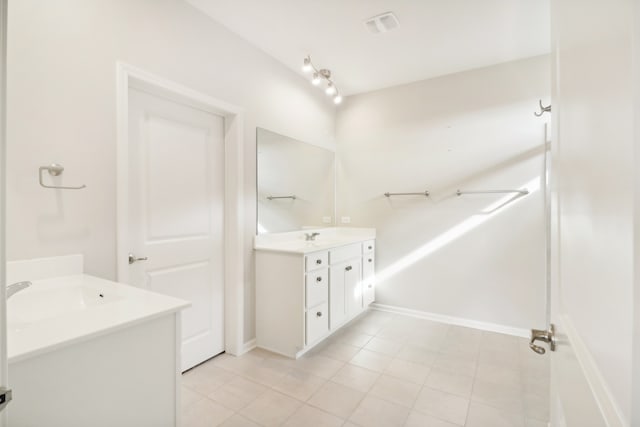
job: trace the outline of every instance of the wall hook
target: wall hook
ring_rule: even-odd
[[[551,112],[551,105],[547,106],[548,107],[543,106],[542,102],[540,99],[539,102],[540,112],[534,112],[534,114],[536,117],[540,117],[541,116],[546,112]]]
[[[86,188],[86,184],[78,187],[60,186],[51,186],[44,184],[43,179],[43,172],[46,171],[52,176],[58,176],[62,174],[65,168],[59,164],[53,163],[47,166],[41,166],[39,169],[39,182],[41,186],[45,188],[56,189],[60,189],[77,190]]]

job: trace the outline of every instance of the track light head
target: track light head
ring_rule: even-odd
[[[321,80],[320,76],[317,72],[313,74],[313,77],[311,81],[312,84],[317,86],[318,85],[320,84]]]
[[[336,88],[335,87],[332,82],[329,82],[325,91],[327,95],[331,96],[336,94],[337,92]]]
[[[313,70],[312,63],[311,65],[311,60],[309,56],[308,56],[306,57],[305,57],[303,62],[302,69],[305,72],[309,72]]]

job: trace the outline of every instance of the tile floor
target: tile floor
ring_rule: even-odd
[[[529,351],[525,339],[376,311],[369,311],[320,345],[309,354],[295,361],[258,349],[238,358],[223,354],[185,373],[182,380],[183,427],[248,427],[252,426],[331,427],[396,427],[546,427],[549,416],[549,358]]]

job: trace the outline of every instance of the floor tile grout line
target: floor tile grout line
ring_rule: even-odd
[[[436,358],[430,358],[430,364],[423,361],[408,360],[398,357],[402,350],[410,344],[414,345],[422,338],[417,334],[413,336],[403,336],[400,340],[387,338],[380,336],[395,320],[408,318],[405,316],[395,315],[383,321],[377,320],[373,321],[368,325],[353,325],[353,329],[344,329],[345,334],[354,333],[358,335],[367,335],[368,339],[360,345],[354,345],[353,340],[349,342],[337,340],[333,342],[351,346],[358,349],[356,355],[363,349],[386,357],[390,360],[381,371],[371,369],[351,363],[355,355],[349,359],[333,357],[321,351],[315,354],[340,363],[343,365],[328,378],[319,376],[310,370],[300,369],[294,366],[284,369],[282,375],[275,381],[257,381],[253,378],[246,376],[246,369],[235,367],[213,365],[242,379],[261,385],[265,390],[243,407],[236,411],[190,387],[185,385],[187,389],[191,391],[200,399],[206,398],[227,409],[234,414],[244,415],[240,412],[269,390],[294,399],[302,405],[312,405],[308,403],[321,388],[336,377],[339,371],[349,365],[377,374],[377,378],[359,400],[355,408],[342,424],[349,423],[349,419],[367,397],[375,397],[389,403],[405,409],[408,413],[404,420],[405,424],[412,411],[423,412],[416,409],[416,403],[423,388],[430,388],[426,384],[436,368],[438,358],[455,357],[466,357],[464,352],[457,351],[456,348],[464,347],[464,341],[470,340],[472,342],[479,340],[480,344],[472,344],[478,347],[473,353],[473,370],[471,392],[468,398],[455,393],[448,393],[466,399],[470,404],[478,401],[473,398],[477,385],[480,362],[480,355],[483,351],[485,346],[484,332],[476,339],[473,334],[465,335],[467,328],[455,328],[449,325],[443,331],[444,339],[438,339],[438,346],[432,345],[426,347],[418,345],[428,351],[436,354]],[[383,397],[372,394],[372,390],[383,374],[396,380],[417,385],[419,389],[418,394],[413,398],[410,408]],[[322,384],[305,400],[301,400],[275,388],[287,375],[297,369],[322,379]],[[425,367],[427,371],[423,381],[416,382],[404,376],[391,374],[388,370],[390,365],[396,361],[400,361],[408,363],[415,363]],[[511,371],[518,371],[520,395],[520,399],[524,401],[525,387],[525,367],[528,363],[521,350],[518,351],[518,368]],[[374,338],[392,342],[401,349],[390,354],[371,348],[366,348]],[[479,401],[479,403],[503,412],[512,413],[515,412]],[[259,359],[251,364],[255,365],[263,365],[270,357],[259,357]],[[446,344],[446,337],[452,337],[449,351],[442,349]],[[216,386],[215,390],[219,389],[232,381],[234,377]],[[527,411],[517,411],[525,420]],[[468,423],[469,408],[468,406],[464,423]],[[321,412],[336,416],[321,408],[316,408]],[[302,407],[302,406],[288,416],[283,423]],[[538,367],[534,366],[534,377]],[[491,381],[497,385],[503,385],[499,382]],[[365,317],[360,319],[364,324]],[[521,347],[513,347],[520,350]],[[538,393],[532,393],[535,397]],[[372,333],[373,329],[377,332]],[[444,390],[438,390],[446,393]],[[460,374],[466,376],[470,375]]]
[[[417,412],[420,414],[428,416],[445,422],[458,426],[463,427],[464,425],[465,424],[460,425],[453,422],[449,420],[447,420],[436,415],[431,414],[420,410],[419,409],[415,409],[413,410]],[[465,422],[466,424],[466,419]]]

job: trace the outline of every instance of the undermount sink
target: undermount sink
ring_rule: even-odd
[[[375,239],[375,229],[365,228],[357,228],[335,227],[336,228],[312,229],[282,233],[260,234],[255,237],[254,249],[259,250],[268,250],[280,252],[305,253],[314,251],[348,244],[369,239]],[[305,235],[316,232],[319,233],[313,240],[307,240]]]

